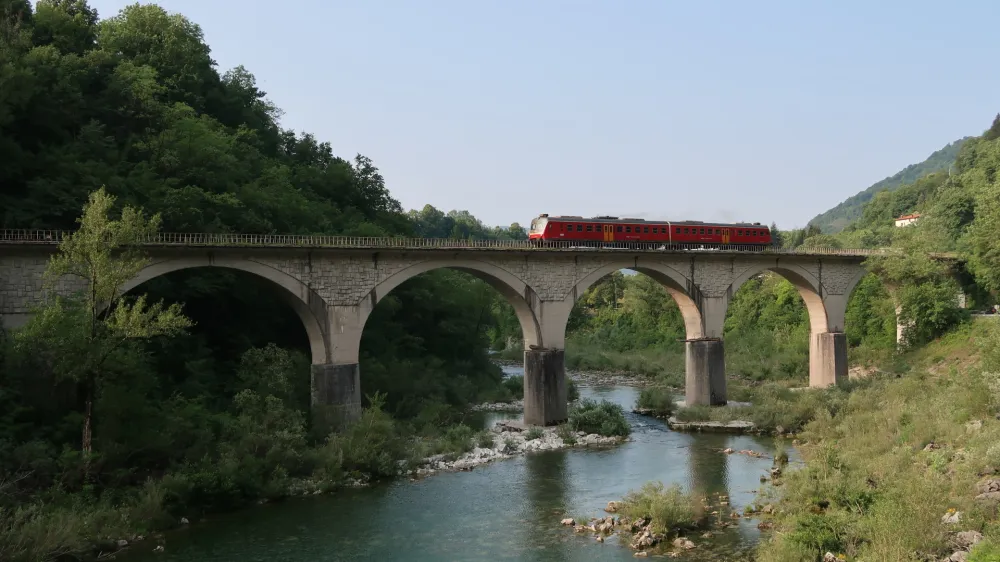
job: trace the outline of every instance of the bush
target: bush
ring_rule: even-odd
[[[682,530],[696,528],[702,523],[704,512],[700,504],[691,496],[684,493],[679,485],[675,484],[668,488],[659,482],[648,482],[637,491],[630,491],[624,498],[618,510],[623,515],[631,519],[650,517],[650,530],[655,533],[671,534]]]
[[[479,448],[489,449],[493,447],[495,441],[494,436],[491,432],[485,430],[480,432],[476,436],[476,442]]]
[[[401,435],[393,419],[383,410],[384,396],[377,394],[370,398],[370,406],[364,409],[359,420],[341,433],[331,434],[322,450],[323,470],[328,474],[336,474],[340,469],[371,474],[374,477],[386,477],[398,475],[399,471],[397,460],[409,458],[409,441]]]
[[[531,427],[526,433],[525,437],[527,441],[535,440],[540,438],[544,435],[544,431],[538,427]]]
[[[641,389],[637,404],[637,408],[651,409],[654,413],[666,416],[672,414],[675,408],[675,402],[674,391],[666,387],[658,386]]]
[[[580,392],[578,387],[575,381],[571,378],[567,377],[566,383],[567,385],[567,397],[568,401],[572,402],[578,400],[580,397]]]
[[[577,438],[575,433],[571,427],[567,424],[563,424],[558,427],[556,431],[557,435],[561,438],[566,445],[571,446],[577,444]]]
[[[524,377],[521,375],[515,375],[503,379],[502,386],[508,390],[513,398],[518,400],[523,399],[524,393]]]
[[[604,400],[599,403],[590,399],[584,399],[570,411],[568,424],[575,431],[582,431],[589,434],[594,433],[605,436],[627,436],[630,432],[630,427],[625,417],[623,408],[617,404]]]

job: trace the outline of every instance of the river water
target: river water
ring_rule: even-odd
[[[541,452],[489,464],[469,472],[440,473],[418,481],[401,480],[364,489],[342,491],[332,495],[296,499],[220,516],[167,535],[164,553],[152,554],[153,542],[135,543],[132,554],[118,557],[133,562],[256,562],[273,561],[296,562],[368,560],[391,561],[478,561],[509,560],[547,562],[633,560],[632,551],[611,539],[598,544],[590,534],[577,535],[559,523],[563,517],[604,516],[603,506],[654,479],[703,494],[725,493],[736,510],[753,502],[760,478],[771,466],[770,460],[720,452],[727,447],[773,453],[771,438],[671,432],[662,422],[628,413],[633,432],[629,442],[611,449],[579,449]],[[739,524],[716,535],[708,545],[701,545],[680,560],[736,560],[759,539],[755,522],[739,519]],[[631,387],[581,387],[581,397],[612,400],[631,410],[639,391]],[[518,415],[490,414],[482,421],[487,424]],[[508,374],[520,374],[520,368],[504,368]],[[695,536],[695,543],[707,542]]]

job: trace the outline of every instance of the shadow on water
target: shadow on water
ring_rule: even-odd
[[[559,523],[563,517],[602,516],[608,501],[618,500],[647,481],[674,483],[699,494],[726,494],[737,511],[753,501],[759,478],[769,468],[771,460],[721,453],[725,447],[772,452],[771,442],[744,436],[677,433],[669,430],[663,422],[627,413],[633,432],[631,440],[616,448],[548,451],[486,465],[470,472],[445,473],[415,482],[403,480],[360,490],[345,490],[331,496],[300,499],[226,515],[167,535],[166,552],[154,556],[152,542],[137,543],[132,554],[118,556],[119,560],[146,562],[243,562],[284,561],[291,562],[368,560],[391,561],[471,561],[520,560],[538,562],[633,560],[632,551],[617,544],[614,538],[600,545],[590,535],[577,535]],[[701,545],[686,560],[726,560],[730,553],[753,546],[759,534],[754,522],[740,520],[738,525],[713,539],[715,555]],[[582,396],[615,401],[630,411],[638,391],[629,387],[582,387]],[[483,421],[495,420],[505,415],[489,414]]]

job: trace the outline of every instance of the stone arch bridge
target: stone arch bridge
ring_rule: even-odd
[[[312,412],[319,423],[337,424],[358,417],[361,406],[359,348],[364,326],[375,305],[401,283],[421,273],[444,267],[465,271],[495,287],[515,309],[524,335],[525,391],[525,422],[538,425],[559,423],[567,418],[567,390],[563,366],[567,319],[578,298],[606,274],[628,268],[648,275],[663,285],[679,306],[686,326],[686,393],[688,404],[725,404],[726,390],[723,327],[729,301],[743,283],[764,271],[774,271],[795,285],[807,306],[811,326],[810,353],[810,387],[830,386],[847,376],[847,349],[844,324],[848,296],[867,271],[860,265],[873,250],[789,251],[754,247],[705,250],[693,247],[652,248],[620,243],[600,248],[575,247],[559,243],[539,248],[525,241],[481,241],[290,236],[183,234],[160,233],[145,244],[150,264],[124,288],[131,289],[150,279],[174,271],[197,267],[223,267],[245,271],[269,280],[280,289],[305,326],[312,352]],[[6,328],[21,325],[44,295],[42,274],[61,236],[59,232],[7,231],[0,237],[0,315]],[[62,279],[57,290],[63,293],[82,288],[81,279]]]

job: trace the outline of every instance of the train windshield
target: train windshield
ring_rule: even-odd
[[[531,221],[530,232],[539,232],[543,230],[547,219],[541,217],[537,217]]]

